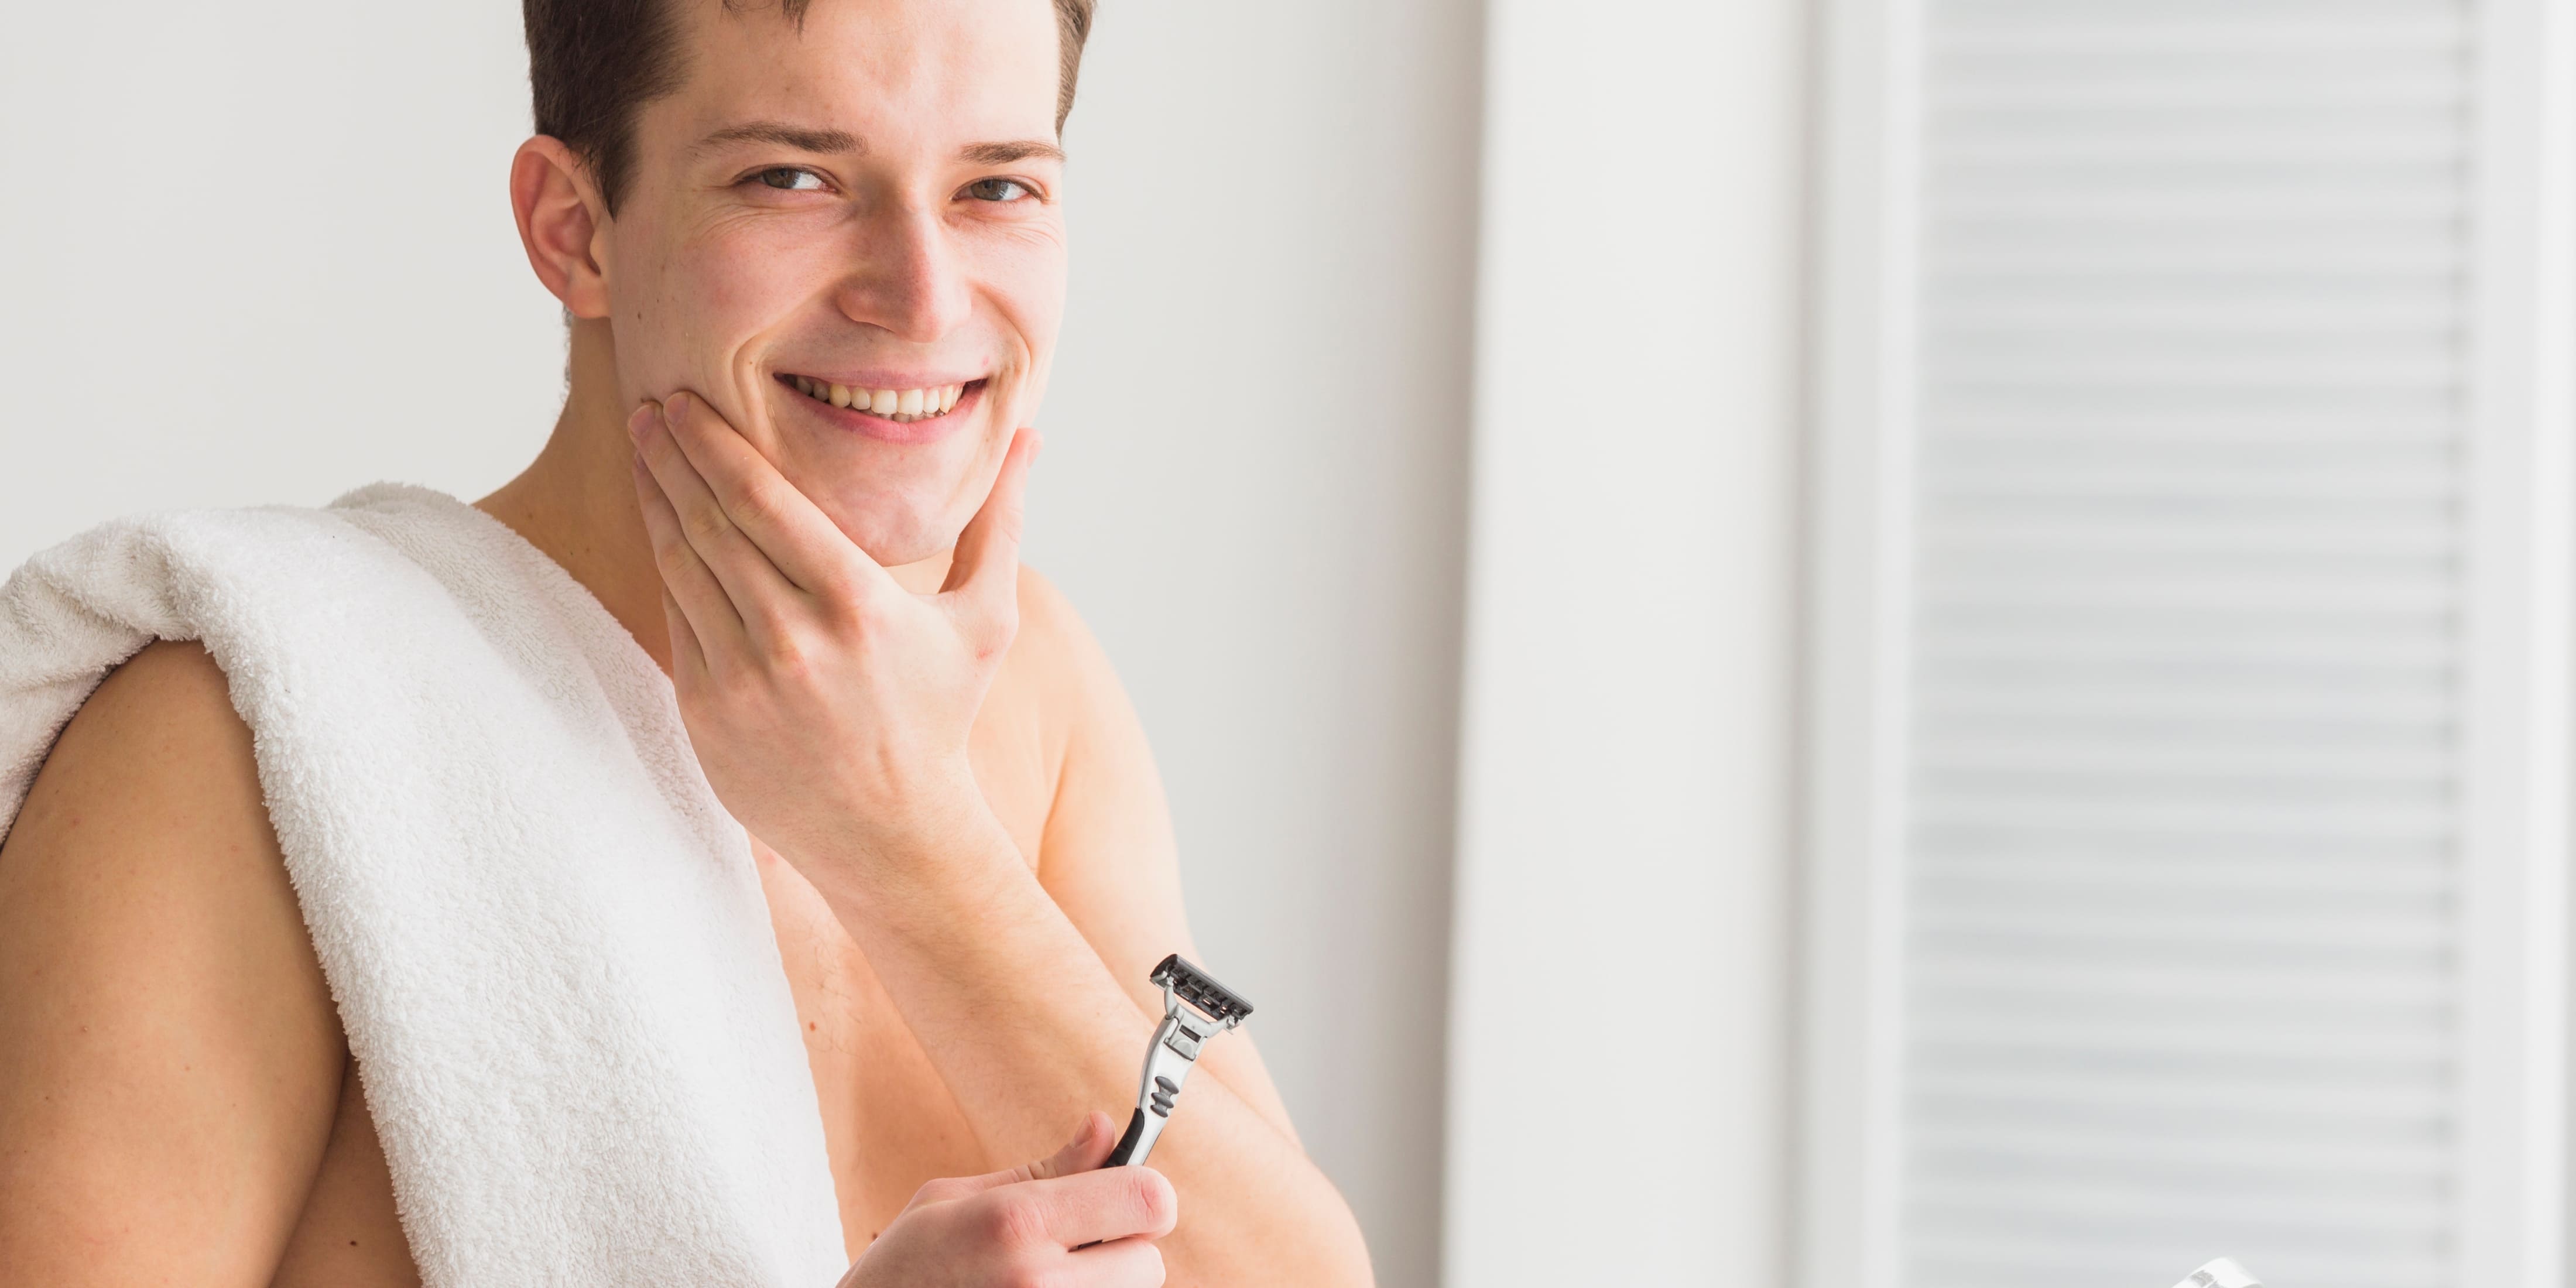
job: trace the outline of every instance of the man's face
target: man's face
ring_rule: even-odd
[[[1054,148],[1059,52],[1052,0],[815,0],[801,31],[769,8],[725,12],[718,0],[672,0],[685,64],[681,89],[647,104],[637,119],[632,183],[601,239],[622,394],[629,404],[687,389],[703,396],[880,564],[910,563],[946,551],[988,493],[1016,427],[1033,423],[1060,325],[1065,273],[1061,157]]]

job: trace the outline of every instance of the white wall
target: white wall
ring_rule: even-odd
[[[562,390],[559,314],[524,264],[504,187],[511,151],[527,132],[526,62],[515,5],[356,5],[280,0],[253,8],[163,3],[17,6],[0,49],[0,380],[18,403],[0,423],[0,567],[111,514],[164,506],[326,501],[346,488],[391,477],[476,496],[508,477],[542,442]]]
[[[1106,0],[1072,125],[1075,286],[1032,519],[1031,557],[1081,605],[1122,669],[1155,740],[1175,802],[1195,920],[1212,969],[1260,1003],[1257,1032],[1309,1144],[1359,1208],[1388,1286],[1435,1280],[1448,868],[1476,148],[1477,12],[1475,0],[1317,0],[1266,6]],[[105,516],[153,506],[323,501],[347,487],[390,476],[474,496],[505,479],[542,441],[560,391],[560,330],[511,233],[503,179],[527,111],[515,5],[349,5],[279,0],[258,13],[177,3],[39,6],[13,16],[0,68],[0,383],[21,401],[0,424],[0,566]]]

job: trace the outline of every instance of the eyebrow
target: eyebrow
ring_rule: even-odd
[[[734,142],[765,142],[817,153],[848,153],[863,152],[864,148],[857,136],[841,130],[804,127],[781,121],[761,120],[736,125],[717,130],[701,139],[695,146],[695,151],[704,152]]]
[[[961,158],[978,165],[1004,165],[1033,158],[1040,158],[1061,162],[1066,159],[1063,151],[1056,145],[1042,141],[1014,141],[972,144],[960,150]]]
[[[759,142],[776,144],[816,153],[865,153],[863,141],[847,131],[800,126],[777,120],[759,120],[731,126],[710,133],[697,143],[694,150],[702,153],[735,142]],[[1035,157],[1062,163],[1067,159],[1060,146],[1039,139],[970,144],[960,150],[960,158],[977,165],[1005,165]]]

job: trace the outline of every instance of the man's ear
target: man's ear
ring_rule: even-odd
[[[513,159],[510,188],[519,233],[534,272],[574,318],[599,318],[607,316],[609,304],[598,236],[608,217],[587,168],[572,150],[555,137],[539,135],[524,141]]]

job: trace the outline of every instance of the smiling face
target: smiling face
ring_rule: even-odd
[[[718,0],[672,0],[684,65],[679,88],[644,105],[635,120],[632,181],[595,241],[621,395],[628,405],[685,390],[700,394],[880,564],[910,563],[946,551],[988,493],[1016,427],[1033,423],[1060,324],[1066,271],[1057,147],[1058,33],[1051,0],[817,0],[800,27],[767,10],[728,12]]]

